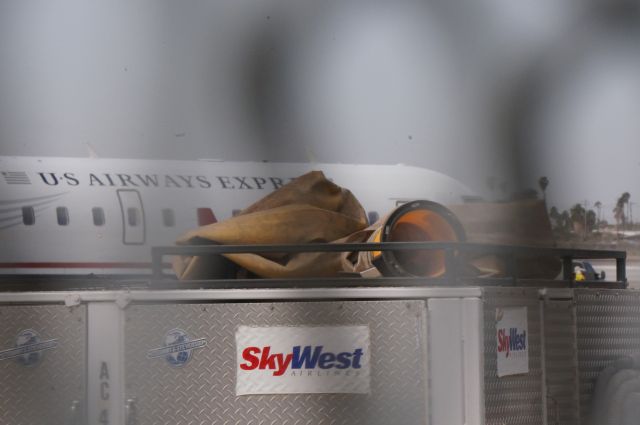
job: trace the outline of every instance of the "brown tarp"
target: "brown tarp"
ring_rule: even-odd
[[[366,213],[352,193],[328,180],[321,172],[314,171],[301,176],[242,211],[239,215],[224,221],[201,227],[186,234],[177,241],[178,245],[207,243],[248,245],[255,244],[293,244],[324,243],[339,240],[365,228],[367,224]],[[259,276],[271,278],[317,277],[334,276],[343,269],[342,253],[302,253],[290,255],[283,253],[266,255],[248,254],[225,254],[226,258],[243,268]],[[174,269],[180,279],[203,279],[216,273],[207,257],[175,257]]]

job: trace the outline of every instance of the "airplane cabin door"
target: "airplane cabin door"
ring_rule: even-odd
[[[145,218],[143,205],[141,197],[137,190],[129,189],[118,189],[117,194],[121,209],[123,230],[123,243],[126,245],[141,245],[145,243]]]

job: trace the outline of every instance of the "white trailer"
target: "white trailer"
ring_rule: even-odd
[[[556,288],[543,288],[536,282],[516,282],[519,286],[454,285],[452,281],[440,280],[438,284],[420,279],[382,279],[372,284],[338,285],[332,280],[299,281],[296,287],[257,282],[250,288],[214,289],[212,282],[191,282],[183,285],[201,289],[178,289],[140,288],[154,282],[80,278],[57,277],[59,282],[47,280],[48,286],[103,286],[101,290],[59,290],[0,293],[0,423],[13,425],[118,424],[138,425],[183,424],[423,424],[435,425],[476,424],[586,424],[597,374],[618,357],[640,351],[640,294],[630,290],[562,287],[570,282],[554,280]],[[244,351],[246,340],[257,350],[271,337],[272,353],[294,339],[299,350],[319,350],[314,364],[294,360],[285,367],[285,357],[258,357],[258,351]],[[332,356],[329,348],[353,345],[359,348]],[[263,375],[243,374],[255,366]],[[282,364],[283,381],[275,375]],[[108,289],[110,283],[118,283],[119,289]]]

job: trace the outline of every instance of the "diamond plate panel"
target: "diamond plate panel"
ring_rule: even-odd
[[[580,382],[580,402],[581,416],[583,420],[588,417],[591,398],[599,373],[614,360],[623,356],[640,352],[640,292],[628,290],[595,290],[581,289],[575,291],[577,322],[578,361]]]
[[[484,339],[485,343],[484,354],[485,378],[485,425],[522,424],[543,424],[541,341],[540,303],[537,289],[485,288],[483,292],[484,308]],[[520,307],[527,306],[529,341],[529,373],[498,378],[497,373],[497,349],[495,321],[495,312],[497,307]]]
[[[70,422],[70,411],[73,401],[84,401],[86,374],[86,306],[79,306],[72,309],[59,305],[17,306],[0,306],[0,350],[14,348],[18,334],[25,329],[35,330],[43,340],[58,339],[58,348],[45,351],[39,363],[32,366],[22,366],[14,359],[0,360],[0,424],[23,425],[64,425]]]
[[[135,305],[127,309],[125,327],[127,397],[137,397],[138,424],[146,424],[287,424],[291,425],[354,424],[426,424],[425,356],[422,351],[424,302],[419,301],[342,302],[205,304]],[[238,325],[259,326],[315,325],[369,325],[371,334],[371,394],[316,394],[235,396],[235,332]],[[207,338],[207,347],[195,351],[188,364],[180,368],[171,367],[162,359],[149,360],[145,356],[147,350],[161,345],[166,332],[174,328],[184,329],[194,338]]]
[[[544,334],[547,401],[547,418],[549,424],[560,425],[580,425],[579,408],[577,357],[575,311],[573,301],[563,300],[549,300],[544,302]]]

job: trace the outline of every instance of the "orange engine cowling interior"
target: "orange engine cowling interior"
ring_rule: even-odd
[[[393,211],[373,240],[377,242],[427,242],[431,241],[454,242],[460,242],[466,240],[463,227],[453,213],[443,206],[432,201],[415,201],[403,205]],[[444,250],[404,250],[373,252],[373,262],[382,274],[386,276],[400,276],[437,277],[444,275],[446,268]]]

